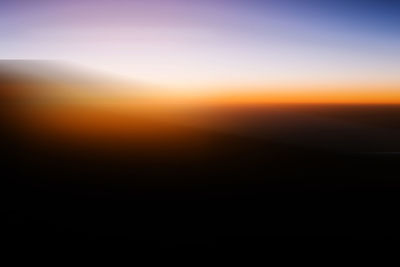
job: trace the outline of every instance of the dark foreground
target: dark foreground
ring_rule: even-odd
[[[400,202],[400,106],[360,106],[310,107],[281,107],[267,111],[262,109],[226,110],[222,115],[219,130],[203,127],[187,126],[198,135],[204,136],[207,142],[176,150],[171,146],[154,151],[146,151],[131,144],[124,144],[108,150],[97,147],[88,147],[41,140],[28,140],[11,129],[9,120],[3,119],[3,180],[5,184],[7,226],[3,229],[7,240],[14,242],[43,242],[58,243],[113,239],[137,244],[171,246],[179,244],[234,245],[256,245],[272,240],[329,238],[380,239],[396,239],[400,237],[398,209]]]

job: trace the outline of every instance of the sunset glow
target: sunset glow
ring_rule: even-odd
[[[113,1],[76,1],[6,1],[0,4],[0,20],[1,40],[0,59],[39,59],[62,60],[86,68],[120,78],[125,81],[142,84],[157,89],[149,94],[161,98],[166,95],[185,97],[202,97],[242,102],[317,102],[392,103],[399,102],[400,80],[399,76],[400,62],[399,5],[393,2],[385,5],[368,2],[362,4],[357,1],[328,1],[320,2],[309,0],[300,3],[291,0],[279,1],[185,1],[175,0],[127,1],[123,0]],[[137,90],[128,86],[127,91]]]

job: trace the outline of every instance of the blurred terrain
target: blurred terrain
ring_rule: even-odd
[[[126,239],[153,244],[173,245],[183,243],[230,244],[247,240],[250,244],[283,237],[332,238],[399,238],[397,210],[400,203],[400,105],[301,104],[229,105],[208,104],[190,105],[154,104],[141,93],[147,89],[142,86],[135,88],[94,77],[77,75],[66,68],[42,62],[39,66],[23,61],[19,62],[2,62],[0,70],[1,113],[3,172],[6,189],[7,238],[14,241],[73,240],[100,238]]]

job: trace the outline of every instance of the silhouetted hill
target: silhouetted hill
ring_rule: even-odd
[[[144,242],[163,246],[192,243],[211,245],[258,245],[274,238],[295,237],[399,238],[399,219],[395,212],[400,202],[399,185],[399,154],[379,152],[397,152],[400,111],[399,106],[350,106],[283,105],[259,107],[215,107],[207,112],[179,114],[167,118],[149,113],[123,112],[78,104],[72,101],[65,105],[32,105],[23,101],[16,104],[2,95],[2,129],[3,179],[6,191],[6,219],[5,238],[10,241],[62,243],[101,239],[128,240],[139,245]],[[14,84],[2,83],[2,92],[12,92]],[[18,87],[22,96],[27,94],[23,87]]]

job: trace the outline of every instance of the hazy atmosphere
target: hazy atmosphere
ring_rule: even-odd
[[[1,59],[50,59],[63,60],[117,75],[129,80],[188,93],[201,93],[219,90],[253,92],[266,91],[275,93],[284,87],[288,90],[307,92],[307,87],[318,87],[317,91],[332,90],[342,91],[347,99],[352,99],[357,102],[357,96],[362,97],[362,90],[371,91],[380,103],[388,99],[399,101],[400,37],[399,20],[400,4],[396,1],[317,1],[313,0],[297,1],[216,0],[196,1],[166,0],[132,1],[122,0],[48,1],[44,0],[30,1],[17,0],[0,2]]]
[[[85,244],[85,251],[100,241],[112,246],[126,242],[139,248],[187,246],[191,243],[221,250],[231,247],[270,252],[261,248],[270,241],[274,247],[280,240],[284,247],[298,240],[297,250],[308,240],[322,248],[321,241],[345,243],[355,239],[391,240],[400,238],[398,211],[400,200],[400,1],[316,0],[67,0],[0,0],[0,143],[3,167],[6,225],[3,230],[7,244],[15,243],[20,256],[22,244],[31,250],[45,244],[55,247],[68,245],[67,253],[78,244]]]

